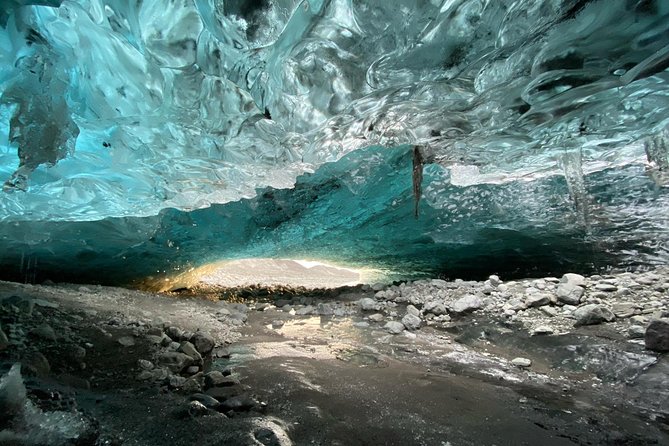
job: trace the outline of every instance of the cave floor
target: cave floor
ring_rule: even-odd
[[[369,294],[357,288],[319,300],[323,314],[294,314],[271,304],[271,296],[261,301],[239,303],[173,295],[167,296],[115,288],[69,285],[36,286],[2,282],[0,286],[0,323],[9,340],[0,354],[2,374],[15,362],[21,362],[30,402],[45,414],[76,413],[86,426],[57,434],[47,425],[35,428],[16,414],[14,419],[0,419],[0,444],[237,445],[605,445],[669,444],[669,428],[661,407],[666,411],[666,385],[669,368],[666,356],[646,354],[641,346],[620,341],[613,327],[586,327],[556,336],[532,337],[489,315],[469,316],[455,322],[450,330],[430,327],[394,335],[371,323],[354,302]],[[190,339],[199,329],[207,333],[217,346],[186,372],[161,358],[179,347],[170,340]],[[601,368],[623,372],[606,375],[577,361],[587,346],[606,352],[604,365],[601,356],[586,356]],[[225,379],[213,386],[203,374],[218,370]],[[530,368],[515,366],[510,359],[521,356],[533,362]],[[204,403],[193,405],[192,398]]]

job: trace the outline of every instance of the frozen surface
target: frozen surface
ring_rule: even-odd
[[[208,260],[312,252],[308,257],[427,265],[431,272],[479,255],[523,257],[533,247],[555,264],[631,264],[613,257],[644,263],[666,262],[666,238],[669,101],[669,3],[661,0],[433,0],[429,1],[273,0],[194,0],[164,1],[86,0],[44,1],[0,0],[0,166],[0,217],[4,264],[39,265],[102,254],[100,267],[123,262],[142,251],[144,259],[131,268],[163,271]],[[418,146],[423,180],[412,186],[411,149]],[[421,196],[419,221],[412,218],[412,194]]]

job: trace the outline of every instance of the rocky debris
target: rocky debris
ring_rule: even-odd
[[[513,365],[518,366],[516,367],[526,368],[531,366],[532,365],[532,361],[530,359],[521,357],[516,357],[511,361]]]
[[[573,315],[576,320],[574,326],[593,325],[605,322],[610,322],[615,320],[615,316],[609,308],[600,304],[587,304],[576,309]]]
[[[646,330],[644,339],[646,348],[650,350],[661,352],[665,352],[669,351],[669,318],[664,318],[662,319],[658,319],[651,321]]]
[[[459,299],[452,303],[451,308],[453,312],[461,314],[471,312],[479,309],[483,307],[483,301],[478,297],[474,295],[469,294]]]
[[[395,321],[388,321],[384,326],[383,328],[387,331],[392,334],[399,334],[403,332],[405,328],[403,324],[401,322]]]

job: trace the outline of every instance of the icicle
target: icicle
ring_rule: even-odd
[[[413,192],[415,204],[414,211],[414,215],[417,220],[419,213],[419,204],[421,197],[422,193],[423,165],[424,162],[422,153],[421,152],[420,146],[414,146],[413,151]]]
[[[579,222],[583,225],[588,226],[588,198],[585,183],[584,175],[582,167],[582,154],[580,149],[570,149],[566,151],[561,161],[570,196],[572,199],[577,212]]]

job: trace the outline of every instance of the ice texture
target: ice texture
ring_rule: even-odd
[[[666,260],[666,194],[669,165],[669,2],[661,0],[301,0],[43,0],[0,1],[0,161],[2,244],[11,248],[0,261],[45,262],[83,252],[102,254],[100,261],[107,266],[149,246],[153,232],[171,232],[169,242],[186,247],[170,259],[144,262],[157,272],[209,258],[305,251],[369,260],[411,253],[409,261],[442,267],[454,245],[484,254],[504,231],[552,247],[571,247],[593,253],[585,263],[623,243],[629,259],[642,250],[653,263]],[[316,177],[347,192],[346,205],[303,197]],[[347,231],[362,238],[348,251],[328,248],[323,239],[343,237]],[[395,204],[414,199],[420,216],[396,214]],[[419,154],[424,173],[411,169],[411,150]],[[515,238],[498,243],[500,251],[513,251]],[[172,219],[200,221],[197,231]],[[399,243],[397,250],[382,246],[382,238]],[[214,255],[197,243],[208,243],[220,250]],[[262,197],[269,191],[289,205]],[[298,176],[315,172],[315,176],[296,184]],[[56,249],[57,238],[74,242]],[[417,239],[434,248],[423,251]],[[159,253],[147,248],[146,259]]]

